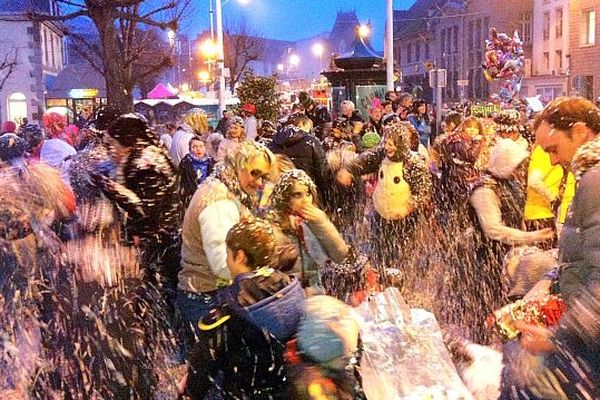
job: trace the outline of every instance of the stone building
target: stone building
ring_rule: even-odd
[[[54,15],[58,14],[58,8],[55,0],[0,0],[0,58],[4,59],[4,54],[14,54],[17,65],[15,69],[7,78],[0,90],[0,121],[11,120],[19,123],[25,117],[32,121],[39,121],[44,111],[44,97],[46,92],[52,85],[56,77],[66,63],[66,54],[61,26],[54,22],[42,22],[32,21],[27,18],[27,13],[32,11],[44,14]],[[0,76],[4,76],[5,70],[0,72]]]
[[[592,99],[600,97],[600,4],[597,0],[579,0],[570,2],[569,11],[569,41],[570,45],[569,56],[570,77],[569,88],[569,93],[580,95]]]
[[[533,23],[533,47],[531,71],[531,77],[527,79],[528,95],[533,96],[539,95],[543,101],[549,101],[559,96],[567,94],[567,88],[569,65],[569,0],[534,0]]]
[[[417,0],[410,9],[394,12],[394,35],[395,61],[402,73],[402,89],[418,93],[422,85],[424,98],[430,99],[428,88],[427,70],[434,67],[447,69],[448,85],[444,92],[444,98],[450,100],[459,100],[461,91],[457,84],[460,79],[468,81],[464,94],[467,98],[478,99],[486,99],[500,87],[498,82],[489,82],[484,78],[482,66],[485,52],[484,43],[491,27],[495,27],[499,31],[511,35],[515,30],[519,32],[524,44],[525,60],[525,75],[528,77],[531,64],[533,8],[533,0],[523,0],[511,2],[508,8],[506,2],[481,0]]]

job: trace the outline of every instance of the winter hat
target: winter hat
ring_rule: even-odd
[[[297,334],[298,348],[308,358],[329,368],[336,369],[342,369],[347,365],[348,359],[358,348],[358,343],[360,327],[353,310],[350,306],[332,297],[320,295],[312,297],[306,300],[304,314],[301,319]]]
[[[257,111],[255,106],[253,104],[247,103],[242,108],[243,111],[253,114],[256,114]]]
[[[94,119],[93,125],[93,129],[97,131],[104,131],[108,129],[110,125],[116,121],[119,116],[123,114],[123,112],[120,108],[113,106],[102,106],[96,113]]]
[[[2,125],[2,133],[13,133],[15,132],[17,127],[15,123],[12,121],[5,121]]]
[[[381,140],[381,139],[380,135],[375,132],[369,132],[362,136],[362,147],[365,149],[369,149],[373,148],[378,145]]]
[[[529,156],[529,152],[516,142],[510,139],[498,139],[495,145],[492,149],[488,165],[488,170],[496,177],[505,179],[510,177],[517,167]]]
[[[6,161],[23,156],[23,155],[27,148],[27,144],[24,139],[19,137],[13,133],[4,133],[0,138],[0,158],[2,161]]]

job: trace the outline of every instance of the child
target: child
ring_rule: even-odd
[[[203,399],[209,394],[225,399],[235,398],[268,399],[288,399],[288,384],[285,375],[284,360],[285,342],[296,332],[304,305],[304,292],[296,279],[270,268],[275,258],[275,237],[271,225],[264,220],[256,219],[250,221],[243,221],[233,226],[226,236],[227,264],[234,282],[227,294],[225,303],[212,311],[198,323],[200,337],[189,358],[190,365],[184,394],[193,399]]]
[[[214,164],[214,160],[207,154],[206,141],[198,137],[192,137],[189,142],[189,148],[190,152],[182,159],[179,165],[179,193],[182,200],[184,211],[187,206],[196,189],[212,172]]]

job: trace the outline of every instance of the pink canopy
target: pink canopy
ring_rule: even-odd
[[[161,83],[159,83],[149,92],[148,93],[148,98],[151,99],[166,99],[174,97],[177,94],[170,90],[166,86]]]

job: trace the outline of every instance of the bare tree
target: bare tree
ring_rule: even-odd
[[[191,0],[57,0],[63,13],[59,15],[29,14],[30,19],[41,21],[69,21],[79,18],[86,18],[92,21],[99,35],[99,42],[90,41],[88,36],[80,34],[65,27],[65,34],[70,35],[78,47],[77,51],[97,70],[105,77],[108,103],[126,110],[133,110],[133,101],[132,92],[136,84],[172,65],[172,46],[168,46],[160,39],[157,30],[177,30],[183,14],[189,7]]]
[[[13,46],[2,56],[0,58],[0,91],[8,79],[12,74],[18,65],[18,49]]]
[[[224,28],[224,65],[230,69],[230,83],[232,90],[240,79],[250,68],[250,63],[260,59],[264,52],[264,38],[252,31],[248,24],[246,19],[241,19]]]

